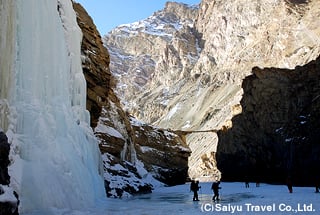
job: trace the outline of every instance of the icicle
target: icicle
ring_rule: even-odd
[[[133,143],[130,144],[131,158],[131,163],[134,165],[136,165],[137,161],[137,157],[135,148]]]
[[[121,161],[127,161],[127,157],[126,154],[127,156],[128,142],[127,144],[128,140],[126,140],[124,144],[123,149],[120,154],[120,157]]]
[[[0,60],[0,127],[6,132],[8,128],[9,104],[7,99],[8,99],[12,96],[10,90],[12,88],[13,80],[13,76],[15,53],[15,33],[16,25],[15,12],[16,14],[15,7],[15,1],[11,1],[1,0],[0,3],[0,51],[1,55]]]
[[[70,7],[71,1],[58,0],[58,8],[60,17],[65,30],[64,32],[67,43],[69,53],[71,60],[71,64],[70,73],[71,77],[70,81],[71,103],[76,118],[89,124],[90,124],[90,119],[89,114],[86,110],[86,97],[87,93],[86,81],[82,70],[81,61],[81,49],[80,47],[82,39],[82,32],[79,26],[73,22],[76,20],[76,15],[73,10],[69,10],[66,8]]]
[[[25,213],[37,210],[47,210],[52,207],[73,209],[94,206],[98,199],[105,198],[103,179],[99,172],[99,166],[101,160],[97,141],[88,123],[89,121],[88,113],[85,107],[86,99],[86,87],[81,68],[80,46],[81,34],[77,29],[76,16],[70,0],[59,0],[60,8],[64,16],[60,18],[57,8],[57,0],[19,0],[13,1],[1,0],[0,7],[11,3],[16,6],[14,14],[9,15],[17,18],[17,26],[10,25],[12,29],[16,29],[11,38],[16,44],[13,55],[8,60],[15,63],[13,69],[8,62],[6,73],[1,72],[1,77],[10,77],[15,80],[10,82],[7,92],[1,89],[1,99],[9,97],[10,113],[9,123],[10,133],[9,137],[13,147],[12,164],[9,170],[21,201],[21,212]],[[2,18],[7,12],[3,14],[1,9],[1,25],[3,21]],[[2,51],[3,45],[1,36],[1,53],[7,53]],[[77,124],[78,119],[82,122]]]

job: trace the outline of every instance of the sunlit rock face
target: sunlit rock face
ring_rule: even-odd
[[[106,48],[102,45],[101,37],[94,24],[91,18],[80,4],[76,3],[73,3],[73,6],[78,15],[77,16],[77,22],[81,29],[83,34],[82,43],[81,42],[82,65],[83,71],[86,79],[87,85],[87,108],[90,112],[91,118],[91,126],[95,127],[101,112],[102,107],[106,104],[106,101],[110,90],[111,80],[111,74],[109,68],[109,61],[110,63],[109,55]]]
[[[82,61],[82,65],[87,83],[87,106],[91,116],[91,126],[95,129],[95,133],[99,141],[99,145],[102,155],[104,174],[105,186],[106,192],[108,197],[119,197],[138,193],[151,192],[152,184],[144,182],[141,178],[137,178],[138,173],[133,164],[133,160],[127,159],[122,159],[122,151],[126,151],[126,157],[131,157],[132,151],[130,147],[133,142],[131,139],[133,134],[129,119],[121,107],[119,100],[114,93],[112,89],[112,77],[109,68],[109,55],[107,50],[102,44],[101,37],[94,24],[90,16],[80,4],[74,2],[73,6],[77,14],[77,21],[83,33],[83,39],[81,45]]]
[[[116,91],[127,110],[136,117],[146,122],[166,128],[189,130],[206,130],[216,128],[230,128],[234,108],[239,105],[242,94],[242,80],[252,73],[252,68],[256,66],[263,67],[270,67],[293,68],[297,65],[303,65],[316,58],[320,54],[319,42],[320,34],[318,17],[320,16],[320,6],[317,1],[265,0],[245,1],[241,0],[231,1],[217,1],[203,0],[198,6],[192,7],[174,3],[168,3],[164,9],[141,21],[134,23],[117,27],[104,37],[104,43],[109,48],[111,61],[110,69],[117,79],[118,83]],[[210,133],[188,134],[187,141],[192,151],[189,161],[189,175],[194,178],[208,175],[206,170],[200,167],[206,164],[201,159],[207,152],[211,157],[211,152],[215,152],[218,140],[216,134]]]
[[[177,80],[181,79],[189,73],[197,59],[200,50],[196,32],[194,32],[193,23],[197,15],[198,7],[189,7],[186,5],[174,3],[167,3],[164,10],[156,12],[147,19],[132,24],[122,25],[114,29],[108,35],[104,37],[104,41],[110,53],[111,62],[110,69],[118,81],[116,92],[119,96],[126,107],[131,106],[140,118],[149,122],[153,122],[163,115],[163,110],[162,105],[167,106],[166,102],[159,98],[153,96],[149,86],[151,81],[153,88],[159,87],[159,92],[165,97],[170,97],[165,87],[169,87],[176,84]],[[153,102],[146,102],[144,106],[140,105],[140,102],[148,101],[152,98],[158,99],[157,103],[160,107],[154,106]],[[148,113],[143,110],[153,108],[153,113]],[[181,87],[177,85],[177,90]]]
[[[154,178],[165,184],[170,185],[176,185],[185,183],[188,176],[188,158],[191,152],[184,139],[172,131],[158,128],[139,123],[132,123],[133,127],[136,137],[136,142],[135,147],[137,154],[137,158],[143,162],[145,169],[149,171]]]
[[[108,197],[123,197],[135,194],[149,193],[156,186],[162,183],[172,185],[184,183],[187,179],[188,167],[188,157],[190,154],[190,149],[182,139],[176,134],[171,131],[162,130],[137,121],[133,117],[128,115],[123,109],[118,98],[113,91],[115,85],[109,69],[109,54],[105,47],[103,47],[100,35],[90,17],[80,4],[74,3],[74,8],[77,13],[77,21],[83,32],[82,49],[82,64],[87,83],[87,107],[90,112],[92,125],[98,138],[103,161],[105,185]],[[151,150],[143,150],[143,147]]]
[[[243,85],[244,92],[241,104],[243,108],[243,112],[232,119],[233,127],[226,131],[222,131],[218,133],[219,139],[217,155],[218,166],[222,173],[225,180],[243,180],[245,176],[250,177],[250,180],[258,180],[270,182],[285,182],[287,176],[291,175],[296,184],[313,185],[319,177],[319,161],[320,146],[319,142],[320,128],[319,118],[320,114],[320,86],[319,82],[320,74],[320,56],[318,59],[309,63],[304,66],[299,66],[292,70],[287,69],[267,68],[263,69],[253,68],[253,74],[245,78]]]

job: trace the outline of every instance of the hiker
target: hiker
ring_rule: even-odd
[[[315,184],[315,193],[319,193],[320,186],[319,181],[319,177],[316,177]]]
[[[221,200],[219,198],[219,189],[221,189],[221,187],[219,187],[220,183],[220,181],[214,181],[212,184],[211,189],[213,190],[214,194],[213,198],[212,199],[213,201],[217,201]]]
[[[256,187],[260,187],[260,177],[258,176],[256,176]]]
[[[249,177],[247,176],[245,176],[245,188],[249,188]]]
[[[315,193],[319,193],[319,186],[318,183],[315,187],[316,191],[315,189]]]
[[[287,179],[287,181],[286,181],[289,192],[290,193],[294,192],[293,191],[293,187],[292,180],[290,176],[288,176]]]
[[[198,196],[198,190],[202,187],[200,186],[199,188],[199,181],[196,181],[192,180],[190,187],[190,191],[193,191],[194,195],[193,196],[193,201],[199,201]]]

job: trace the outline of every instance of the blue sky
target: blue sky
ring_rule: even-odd
[[[87,11],[92,18],[99,31],[102,36],[108,33],[112,29],[117,26],[121,24],[125,24],[134,22],[140,20],[144,19],[153,14],[153,12],[163,9],[165,4],[168,0],[74,0],[81,4]],[[174,0],[177,2],[181,2],[192,5],[200,3],[200,0]]]

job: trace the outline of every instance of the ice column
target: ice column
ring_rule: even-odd
[[[45,210],[51,207],[76,209],[93,206],[97,200],[105,197],[103,179],[99,173],[100,155],[97,142],[88,124],[89,120],[88,113],[85,108],[86,90],[85,82],[80,63],[80,43],[81,35],[76,23],[74,11],[70,0],[16,0],[17,8],[16,57],[12,103],[11,104],[16,111],[15,118],[12,122],[16,122],[12,142],[20,161],[16,161],[11,168],[16,187],[20,195],[21,205],[21,212],[27,212],[37,210]],[[20,173],[15,172],[19,167]]]
[[[72,8],[71,1],[58,0],[58,9],[65,31],[64,30],[66,41],[67,39],[68,54],[70,55],[71,63],[70,76],[71,74],[70,85],[70,92],[72,97],[71,102],[75,116],[80,120],[90,124],[90,115],[86,108],[86,94],[87,96],[86,87],[86,83],[82,68],[81,58],[78,57],[81,56],[81,51],[80,47],[82,39],[82,32],[76,21],[76,15],[74,11],[69,9]]]
[[[8,128],[8,119],[9,109],[8,102],[7,98],[10,98],[10,94],[9,90],[12,89],[13,73],[14,66],[15,46],[14,38],[15,36],[15,1],[0,0],[0,54],[1,52],[0,61],[0,128],[6,131]]]

